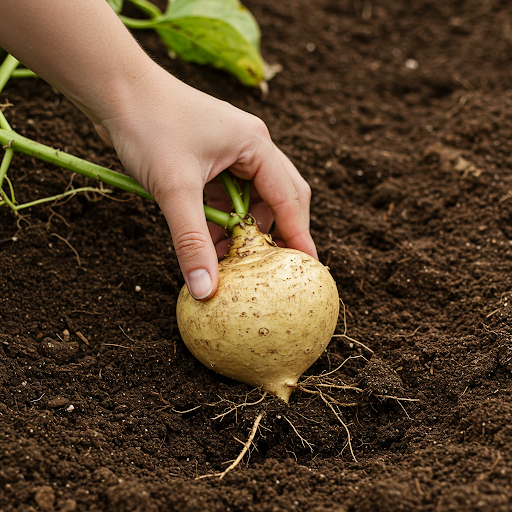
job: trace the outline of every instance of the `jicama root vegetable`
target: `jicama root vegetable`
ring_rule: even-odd
[[[313,258],[297,250],[278,248],[268,235],[262,234],[256,226],[242,223],[235,226],[232,233],[233,241],[226,256],[219,264],[219,287],[214,297],[205,301],[196,301],[184,286],[179,295],[177,307],[177,321],[182,338],[193,355],[207,367],[223,375],[270,392],[288,402],[300,376],[315,362],[326,348],[336,327],[339,311],[339,298],[336,284],[326,267]]]

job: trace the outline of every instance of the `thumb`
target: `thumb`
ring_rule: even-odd
[[[218,284],[218,263],[216,251],[209,232],[203,208],[203,190],[190,190],[176,189],[172,192],[167,190],[164,194],[159,194],[157,201],[169,225],[173,243],[184,279],[191,295],[198,300],[210,298],[215,294]]]

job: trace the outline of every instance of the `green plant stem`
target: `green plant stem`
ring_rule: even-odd
[[[11,128],[7,120],[3,114],[1,110],[0,111],[0,129],[9,130],[11,130]]]
[[[6,204],[12,209],[15,211],[16,211],[16,206],[7,196],[3,190],[0,190],[0,199],[2,199],[0,202],[0,206],[2,206]]]
[[[2,189],[3,181],[6,176],[8,168],[12,160],[14,154],[14,150],[11,148],[6,148],[4,155],[0,164],[0,190]]]
[[[233,217],[228,213],[212,208],[208,206],[204,205],[205,214],[208,221],[212,222],[224,228],[226,228],[230,222]]]
[[[222,184],[232,203],[235,213],[242,217],[244,217],[248,212],[246,209],[238,188],[228,171],[222,171],[218,177]]]
[[[14,71],[20,62],[15,58],[12,55],[8,54],[0,67],[0,92],[1,92]]]
[[[245,180],[244,183],[243,197],[243,201],[245,208],[246,212],[249,212],[250,201],[250,197],[251,181],[249,180]]]
[[[14,189],[12,183],[10,179],[6,176],[5,178],[8,184],[11,195],[11,199],[14,204],[16,202],[15,197]]]
[[[162,15],[162,11],[153,3],[147,0],[128,0],[137,7],[143,12],[149,16],[153,17],[157,17]]]
[[[11,130],[6,130],[0,129],[0,143],[5,146],[9,146],[15,151],[30,155],[73,171],[93,179],[138,195],[147,199],[154,200],[154,198],[148,193],[132,178],[58,150],[49,147],[26,138]]]
[[[38,75],[29,69],[23,68],[21,69],[17,69],[13,72],[11,76],[14,78],[38,78]]]
[[[248,215],[242,216],[233,213],[229,215],[231,217],[228,223],[226,224],[225,229],[230,233],[232,233],[235,227],[238,226],[242,225],[249,224],[249,225],[254,223],[254,219]]]
[[[155,23],[152,19],[146,20],[129,18],[123,15],[119,15],[119,17],[125,26],[131,29],[137,29],[141,30],[154,28]]]
[[[128,28],[139,29],[147,29],[154,28],[156,22],[158,21],[156,19],[163,15],[159,8],[152,3],[146,0],[130,0],[130,2],[140,9],[142,12],[150,17],[150,20],[145,20],[129,18],[122,15],[118,15],[123,22]]]
[[[8,54],[0,67],[0,92],[2,91],[5,85],[12,75],[19,63],[20,62],[9,54]],[[10,130],[11,128],[9,124],[2,111],[0,109],[0,129]],[[7,171],[7,168],[10,163],[10,159],[5,168],[4,172],[0,171],[0,189],[2,185],[3,179]],[[12,153],[10,157],[12,160]],[[5,159],[5,156],[2,164]]]

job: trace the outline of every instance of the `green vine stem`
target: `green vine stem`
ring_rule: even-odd
[[[150,16],[155,17],[161,16],[163,14],[161,10],[153,3],[147,0],[128,0],[137,7],[143,12]]]
[[[8,130],[12,130],[7,120],[3,114],[3,113],[0,109],[0,129]]]
[[[0,164],[0,192],[2,189],[2,185],[7,173],[7,171],[12,160],[14,154],[14,150],[11,148],[6,148],[5,151],[4,155]]]
[[[120,14],[119,17],[128,28],[139,29],[144,29],[153,28],[158,21],[158,18],[162,16],[162,13],[159,8],[152,3],[145,0],[130,0],[130,2],[136,6],[140,10],[151,18],[149,20],[145,20],[129,18]]]
[[[13,186],[11,181],[6,175],[6,178],[5,178],[8,184],[9,188],[11,194],[12,202],[15,203],[15,196]]]
[[[243,196],[242,196],[245,208],[247,212],[249,211],[250,199],[251,180],[246,180],[245,179],[244,184]]]
[[[155,199],[132,178],[69,154],[31,140],[22,136],[11,130],[0,129],[0,143],[6,148],[32,156],[47,162],[52,163],[90,178],[135,194],[147,199],[153,200]]]
[[[248,212],[242,199],[239,188],[231,176],[228,172],[224,171],[225,172],[220,173],[218,177],[224,189],[228,195],[230,199],[234,209],[235,213],[242,217],[244,217]]]
[[[29,69],[25,68],[21,68],[23,69],[17,69],[12,73],[12,77],[15,78],[38,78],[38,75]]]
[[[0,92],[2,91],[5,85],[17,67],[19,62],[16,58],[9,54],[4,60],[0,69]]]
[[[215,209],[204,204],[205,215],[207,220],[231,231],[233,230],[228,227],[232,220],[231,214]]]

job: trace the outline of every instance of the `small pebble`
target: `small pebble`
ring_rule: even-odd
[[[409,69],[414,70],[418,69],[419,65],[418,61],[414,59],[407,59],[405,63],[405,66]]]

